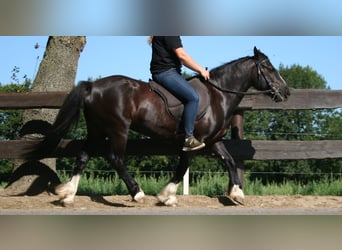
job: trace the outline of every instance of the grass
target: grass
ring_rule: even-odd
[[[328,178],[325,178],[320,181],[313,181],[306,184],[302,184],[291,181],[285,181],[282,183],[272,183],[264,184],[259,180],[250,181],[246,175],[244,186],[244,191],[246,195],[316,195],[342,195],[342,180],[338,179],[332,180]],[[92,174],[81,177],[78,194],[83,195],[126,195],[128,192],[124,183],[116,174],[104,177],[96,177]],[[228,182],[228,178],[225,173],[210,173],[190,180],[190,194],[195,195],[201,195],[214,196],[224,194],[227,188]],[[165,173],[157,176],[153,175],[148,176],[137,173],[136,172],[135,177],[136,180],[147,195],[156,195],[165,185],[171,177],[171,174]],[[65,174],[61,173],[60,176],[62,181],[66,181],[69,177]],[[180,185],[178,191],[180,195],[182,192],[182,185]]]

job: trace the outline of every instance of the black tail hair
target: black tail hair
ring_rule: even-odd
[[[63,104],[54,122],[42,141],[38,142],[31,150],[23,156],[27,159],[39,159],[47,157],[54,152],[62,138],[64,137],[74,124],[75,125],[79,120],[80,113],[84,103],[84,99],[87,94],[91,92],[92,86],[92,82],[86,81],[82,81],[69,93],[65,99]]]

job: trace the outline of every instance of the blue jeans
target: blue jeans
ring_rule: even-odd
[[[197,112],[199,101],[199,96],[197,92],[185,79],[175,68],[168,70],[161,73],[152,75],[153,79],[168,90],[172,94],[182,102],[184,106],[183,118],[184,120],[184,127],[186,135],[189,136],[193,135],[195,119],[196,119]]]

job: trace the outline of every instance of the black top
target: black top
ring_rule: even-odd
[[[181,63],[179,59],[172,49],[183,47],[181,40],[179,36],[154,36],[152,42],[152,57],[150,65],[150,70],[152,74],[157,74],[168,70],[172,68],[176,68],[180,73],[181,67]]]

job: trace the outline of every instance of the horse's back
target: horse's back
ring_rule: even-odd
[[[113,114],[114,110],[116,112],[130,113],[132,111],[128,110],[136,106],[139,101],[150,92],[149,89],[148,84],[145,82],[121,75],[113,75],[96,80],[92,84],[91,90],[88,95],[85,99],[85,107],[88,109],[98,113],[103,113],[102,110],[109,112],[107,115]]]
[[[93,82],[92,87],[91,95],[96,95],[99,97],[104,98],[108,96],[117,97],[115,98],[121,97],[119,96],[128,98],[132,96],[135,92],[143,90],[147,88],[148,84],[145,82],[121,75],[113,75],[107,77],[101,78]]]
[[[100,89],[103,88],[107,89],[112,87],[115,88],[121,87],[122,88],[131,88],[129,87],[138,88],[136,87],[147,85],[147,83],[143,81],[128,77],[129,76],[119,75],[111,75],[113,76],[108,76],[103,78],[97,79],[97,80],[93,82],[93,86]]]

